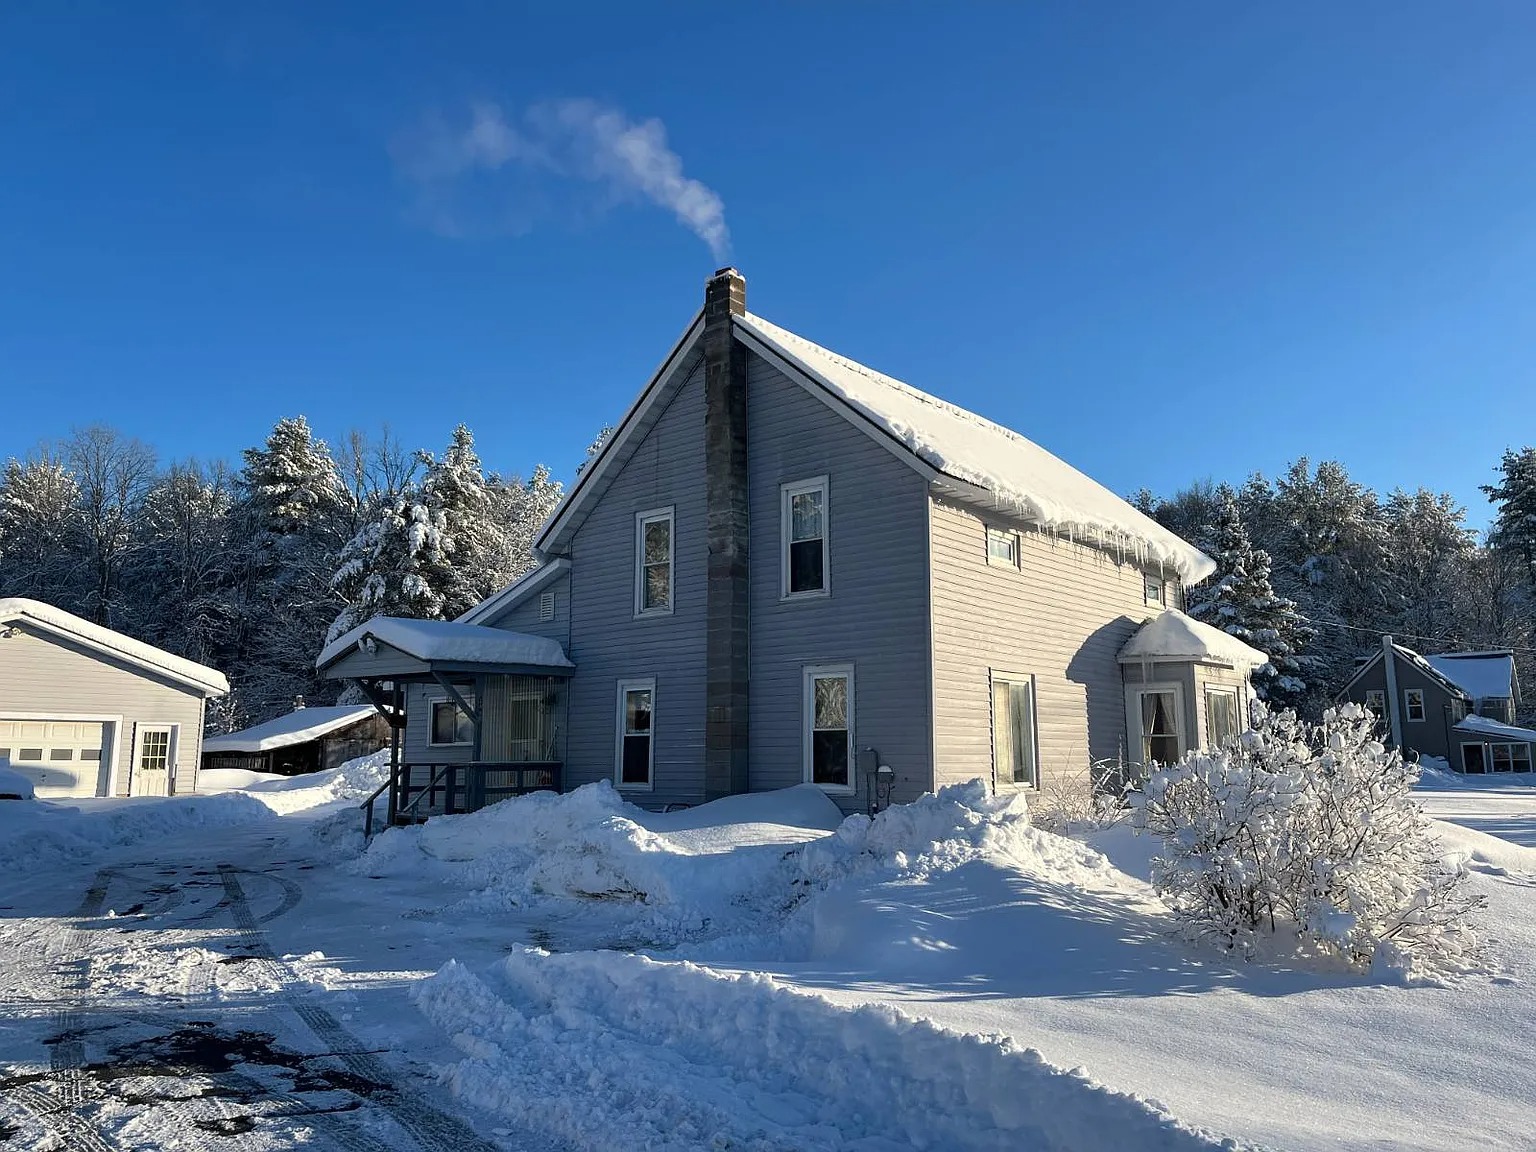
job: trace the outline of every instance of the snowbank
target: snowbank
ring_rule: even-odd
[[[33,799],[35,795],[33,783],[29,777],[11,768],[7,760],[0,758],[0,799],[8,799],[28,801]]]
[[[506,958],[497,973],[498,989],[453,962],[415,991],[420,1010],[452,1035],[464,1058],[441,1072],[442,1078],[459,1098],[584,1147],[785,1150],[856,1149],[879,1152],[910,1148],[1114,1152],[1232,1147],[1181,1124],[1155,1104],[1102,1088],[1081,1072],[1066,1072],[1004,1038],[954,1033],[883,1007],[844,1008],[790,989],[767,976],[723,974],[685,963],[664,963],[613,953],[551,955],[532,950]]]
[[[201,769],[197,776],[197,793],[206,795],[248,789],[256,785],[286,779],[282,774],[261,772],[232,768],[228,769]]]

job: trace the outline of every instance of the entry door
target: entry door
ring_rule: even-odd
[[[132,795],[153,796],[169,795],[169,780],[173,760],[175,725],[140,725],[138,731],[132,788]]]
[[[1477,743],[1462,743],[1463,773],[1485,773],[1485,764],[1484,745]]]

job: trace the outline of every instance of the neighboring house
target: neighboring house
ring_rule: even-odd
[[[0,757],[34,781],[38,797],[161,795],[195,791],[206,699],[228,693],[228,681],[218,671],[176,656],[36,600],[0,598]]]
[[[867,807],[877,766],[889,766],[898,802],[947,783],[981,776],[1002,789],[1037,789],[1048,779],[1081,780],[1208,743],[1241,723],[1250,665],[1264,656],[1180,614],[1184,587],[1214,570],[1211,559],[1025,437],[813,344],[745,311],[745,282],[730,268],[710,279],[703,307],[534,542],[542,566],[448,625],[376,618],[337,639],[317,661],[327,676],[356,680],[378,703],[405,703],[405,761],[427,766],[536,762],[565,788],[606,779],[646,807],[696,803],[737,792],[815,782],[849,810]],[[523,645],[518,661],[494,649],[496,635],[549,644],[542,655]],[[1147,620],[1161,618],[1140,647],[1126,648]]]
[[[246,729],[203,739],[202,769],[237,769],[293,776],[333,768],[349,760],[376,752],[389,745],[391,729],[387,719],[371,705],[307,707],[301,703],[291,712]]]
[[[1360,703],[1381,719],[1383,738],[1406,753],[1445,760],[1452,769],[1465,772],[1530,771],[1532,739],[1528,730],[1513,726],[1520,697],[1513,653],[1507,650],[1454,653],[1424,656],[1384,636],[1381,648],[1363,661],[1335,698]]]

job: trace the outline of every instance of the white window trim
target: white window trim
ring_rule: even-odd
[[[1404,702],[1404,720],[1413,723],[1426,722],[1428,714],[1427,703],[1423,689],[1405,688],[1403,692]],[[1410,702],[1410,696],[1418,696],[1421,715],[1413,717]]]
[[[1175,681],[1153,681],[1145,683],[1135,683],[1126,685],[1126,714],[1129,762],[1135,764],[1144,764],[1142,753],[1144,739],[1141,727],[1141,694],[1149,692],[1173,691],[1175,697],[1176,716],[1178,723],[1179,751],[1180,758],[1189,751],[1188,715],[1185,703],[1182,683]]]
[[[473,748],[473,738],[467,741],[438,742],[435,738],[435,711],[438,704],[446,704],[458,708],[458,702],[445,695],[434,695],[424,697],[427,708],[427,748]],[[473,692],[466,692],[462,694],[466,703],[472,707],[476,706]]]
[[[1233,715],[1237,730],[1236,736],[1243,732],[1243,719],[1241,693],[1236,685],[1204,684],[1203,689],[1202,705],[1210,695],[1223,695],[1231,697],[1233,701]],[[1201,732],[1201,748],[1212,749],[1216,748],[1209,730],[1209,708],[1207,704],[1202,710],[1198,720],[1205,730]]]
[[[830,596],[830,503],[829,476],[821,476],[781,485],[781,601],[824,598]],[[792,497],[818,490],[822,496],[822,588],[796,592],[790,592]]]
[[[672,615],[676,597],[675,573],[676,541],[675,505],[635,513],[634,545],[634,583],[633,614],[636,619]],[[644,579],[644,529],[647,524],[666,520],[669,526],[668,589],[668,600],[665,607],[643,608]]]
[[[1366,690],[1363,707],[1374,711],[1379,719],[1385,719],[1386,694],[1381,690]],[[1376,698],[1374,707],[1372,697]]]
[[[991,566],[1019,570],[1021,566],[1021,543],[1019,531],[986,524],[984,544],[986,562]],[[1011,538],[1013,555],[1013,560],[1009,561],[993,555],[991,549],[991,541],[994,534]]]
[[[1167,607],[1167,583],[1166,578],[1143,571],[1143,585],[1144,603],[1149,606]],[[1157,597],[1148,595],[1150,589],[1154,584],[1157,589]]]
[[[1018,792],[1039,792],[1043,785],[1043,773],[1040,756],[1039,743],[1040,724],[1036,678],[1031,674],[989,668],[988,702],[989,718],[989,742],[991,746],[991,754],[994,791],[1005,788]],[[1036,779],[1033,784],[1020,783],[1003,777],[999,772],[996,744],[996,718],[993,714],[994,704],[994,685],[999,682],[1012,684],[1028,683],[1032,713],[1032,735],[1034,772]]]
[[[657,727],[657,707],[656,678],[652,676],[618,680],[616,695],[616,725],[614,775],[614,787],[627,792],[650,792],[655,790],[655,742]],[[651,701],[651,724],[648,746],[648,778],[645,784],[623,782],[623,768],[626,715],[626,695],[629,691],[649,690]]]
[[[842,676],[847,678],[847,758],[849,777],[849,785],[822,784],[818,785],[824,792],[837,795],[851,795],[857,792],[857,761],[855,753],[855,736],[856,730],[854,665],[850,663],[804,666],[802,670],[802,780],[806,783],[814,783],[814,692],[813,683],[816,678]]]

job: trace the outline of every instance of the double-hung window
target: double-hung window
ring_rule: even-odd
[[[830,589],[828,534],[828,478],[823,476],[811,480],[782,485],[781,492],[782,575],[784,597],[826,595]]]
[[[1365,694],[1365,708],[1369,711],[1379,720],[1385,716],[1385,693],[1381,690],[1367,690]]]
[[[1019,568],[1019,534],[1011,530],[988,527],[986,530],[987,558],[990,565]]]
[[[849,665],[807,667],[803,674],[803,745],[804,779],[831,791],[854,792],[853,717],[854,695],[853,667]]]
[[[1033,676],[993,671],[992,677],[992,720],[994,775],[995,783],[1029,787],[1039,787],[1036,714]]]
[[[473,744],[473,730],[471,718],[456,702],[448,700],[434,700],[430,702],[431,726],[429,741],[430,746],[463,746]]]
[[[1183,749],[1179,709],[1180,693],[1175,686],[1141,689],[1137,691],[1137,714],[1140,720],[1142,760],[1144,764],[1170,765],[1179,762]]]
[[[1235,689],[1207,687],[1205,693],[1207,747],[1218,750],[1236,740],[1239,733],[1239,718],[1238,695]]]
[[[619,788],[650,790],[653,786],[655,678],[621,680],[618,684],[617,703],[617,737],[615,779]]]
[[[635,563],[635,616],[671,613],[673,604],[674,549],[674,509],[670,507],[636,514]]]
[[[1408,721],[1417,722],[1424,721],[1426,717],[1424,694],[1423,689],[1404,689],[1405,716]]]

